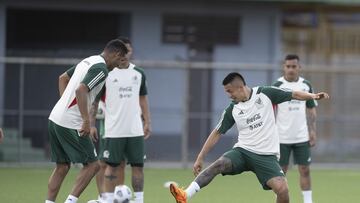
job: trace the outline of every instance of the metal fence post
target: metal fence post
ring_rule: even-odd
[[[185,71],[185,79],[184,83],[185,87],[184,87],[183,114],[183,124],[181,140],[181,153],[182,167],[185,168],[183,169],[188,168],[188,150],[189,150],[188,146],[189,124],[188,126],[189,116],[189,86],[190,68],[190,64],[184,69]]]
[[[24,63],[22,63],[20,64],[19,87],[19,102],[18,121],[18,126],[19,130],[18,139],[18,161],[21,162],[22,162],[22,141],[23,135],[24,129],[23,131],[24,119],[24,93],[25,67]]]

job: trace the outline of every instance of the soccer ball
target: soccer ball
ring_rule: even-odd
[[[132,194],[131,190],[128,186],[124,185],[119,185],[115,187],[114,194],[114,203],[129,203],[131,198],[132,198]]]

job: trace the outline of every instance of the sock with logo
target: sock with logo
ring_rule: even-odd
[[[78,199],[78,198],[72,195],[69,195],[64,203],[76,203]]]
[[[190,199],[194,194],[200,190],[200,187],[194,180],[188,187],[185,191],[187,195],[187,199]]]

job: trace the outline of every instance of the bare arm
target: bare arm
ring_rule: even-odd
[[[98,139],[98,134],[96,126],[96,116],[98,108],[99,101],[97,98],[92,104],[92,106],[90,110],[90,136],[91,138],[95,143]]]
[[[309,134],[310,146],[315,146],[316,142],[316,120],[317,112],[316,114],[316,109],[315,107],[313,108],[307,108],[307,122]]]
[[[317,100],[324,99],[328,99],[329,97],[329,95],[328,94],[324,92],[316,93],[310,93],[302,91],[293,91],[292,94],[292,98],[299,100],[309,100],[313,99]]]
[[[216,128],[210,134],[198,155],[197,159],[194,164],[193,171],[195,176],[196,176],[201,172],[203,164],[203,161],[205,157],[208,153],[214,146],[218,141],[219,140],[221,135]]]
[[[146,139],[150,136],[151,132],[151,124],[150,115],[149,106],[148,97],[145,95],[141,95],[140,98],[140,105],[142,113],[142,116],[144,128],[144,138]]]
[[[89,135],[90,131],[90,117],[88,109],[88,102],[87,97],[89,89],[88,88],[85,84],[81,83],[77,89],[76,90],[76,97],[78,106],[81,116],[83,120],[82,128],[80,130],[80,135],[84,136]]]
[[[67,86],[69,81],[70,81],[70,76],[65,72],[59,76],[58,87],[59,85],[59,91],[60,97],[61,97]]]

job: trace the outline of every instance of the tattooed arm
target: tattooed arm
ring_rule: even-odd
[[[316,109],[315,107],[313,108],[307,108],[307,123],[308,127],[309,135],[310,146],[315,146],[316,142],[316,120],[317,112],[316,114]]]

